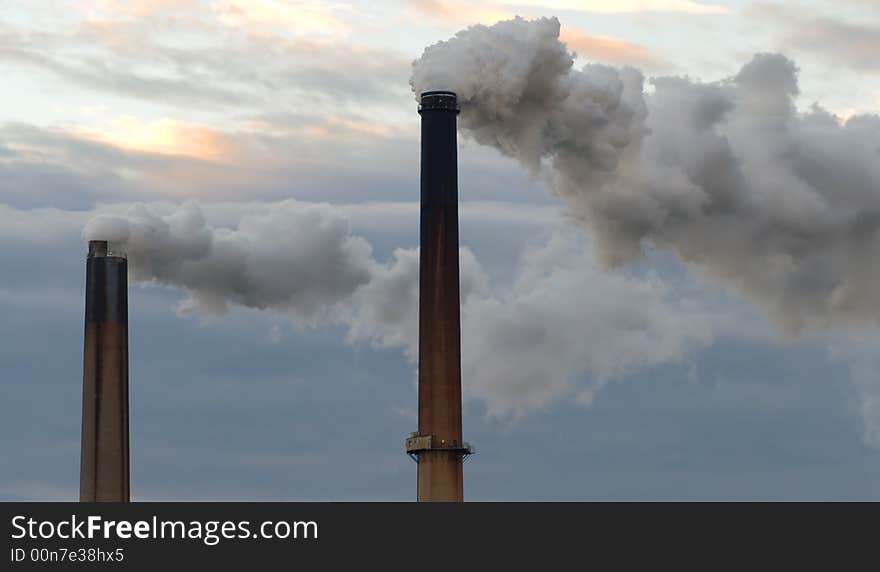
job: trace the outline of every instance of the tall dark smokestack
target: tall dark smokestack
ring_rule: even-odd
[[[456,94],[448,91],[426,91],[421,94],[419,109],[421,117],[421,190],[419,324],[419,408],[418,431],[407,440],[406,449],[418,461],[418,501],[463,501],[463,458],[471,452],[462,439],[460,323],[456,121],[459,109]]]
[[[103,501],[126,502],[130,500],[129,483],[129,406],[128,383],[127,258],[109,251],[107,241],[91,240],[89,244],[87,263],[82,414],[80,502]]]

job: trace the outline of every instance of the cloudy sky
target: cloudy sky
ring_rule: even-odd
[[[107,236],[123,243],[131,261],[130,313],[132,497],[137,500],[413,500],[417,468],[403,453],[403,439],[416,428],[416,329],[419,122],[412,88],[452,87],[462,95],[460,162],[464,433],[478,452],[465,464],[465,495],[470,500],[880,499],[880,300],[874,286],[880,277],[880,101],[880,7],[871,0],[804,1],[584,0],[301,2],[290,0],[57,0],[0,3],[0,384],[0,500],[76,500],[78,491],[85,236]]]

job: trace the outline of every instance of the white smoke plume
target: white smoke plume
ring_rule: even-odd
[[[586,405],[607,382],[646,368],[684,361],[693,350],[712,342],[710,319],[703,307],[677,296],[660,280],[630,278],[621,273],[605,272],[595,261],[584,238],[561,232],[545,245],[526,252],[513,283],[506,287],[492,287],[475,256],[466,248],[461,248],[462,350],[462,380],[465,396],[483,400],[492,416],[518,416],[546,407],[562,397],[574,397]],[[380,268],[371,282],[361,289],[349,333],[349,340],[369,340],[381,348],[402,348],[414,362],[418,356],[418,291],[419,269],[418,250],[396,250],[392,262]]]
[[[557,19],[524,20],[519,18],[489,26],[476,25],[432,46],[414,64],[411,84],[416,93],[435,87],[456,90],[461,102],[460,126],[467,135],[514,158],[534,173],[548,172],[554,190],[595,236],[598,254],[604,263],[614,265],[638,256],[646,245],[670,250],[694,268],[758,303],[781,329],[792,332],[809,329],[875,326],[880,318],[880,234],[880,117],[859,115],[844,122],[817,106],[803,114],[794,105],[798,90],[796,65],[781,55],[759,54],[733,77],[712,84],[674,77],[652,79],[653,91],[646,91],[639,71],[591,64],[575,70],[572,56],[560,39]]]
[[[628,277],[620,273],[608,273],[595,263],[589,248],[575,237],[559,235],[544,246],[528,252],[513,284],[491,296],[472,296],[465,303],[462,337],[466,342],[462,373],[468,394],[486,400],[493,414],[520,414],[547,406],[560,396],[572,396],[585,405],[593,401],[594,396],[607,382],[657,365],[682,362],[696,349],[710,343],[712,336],[709,320],[703,308],[677,296],[659,280]]]
[[[492,289],[475,256],[466,249],[461,249],[462,299],[462,376],[465,395],[485,401],[492,416],[518,416],[542,408],[563,397],[573,397],[585,404],[609,381],[648,367],[681,362],[695,349],[710,343],[713,335],[705,309],[678,297],[661,281],[630,278],[622,274],[605,272],[596,264],[583,238],[562,231],[545,245],[528,251],[511,286]],[[418,253],[414,250],[397,250],[394,262],[383,269],[361,293],[367,298],[361,305],[349,335],[352,340],[369,339],[381,347],[401,347],[415,360],[418,349]]]
[[[370,246],[364,239],[351,235],[348,219],[336,212],[331,206],[286,201],[278,204],[268,214],[243,214],[236,228],[214,227],[208,224],[199,206],[193,202],[186,203],[177,211],[163,217],[141,204],[132,205],[122,216],[101,215],[87,223],[83,234],[84,239],[106,239],[126,252],[131,266],[133,279],[180,287],[191,293],[191,298],[181,307],[215,315],[225,313],[229,302],[260,309],[272,308],[309,323],[329,318],[360,286],[370,281],[373,263]]]
[[[376,260],[367,241],[351,233],[349,221],[336,207],[285,201],[260,212],[244,213],[232,227],[211,226],[195,202],[162,215],[143,205],[134,205],[120,215],[101,215],[89,221],[82,235],[86,239],[105,239],[128,254],[133,280],[183,288],[191,296],[183,307],[207,314],[222,314],[230,303],[275,311],[298,322],[315,325],[328,321],[347,325],[349,342],[368,342],[378,347],[402,349],[415,364],[418,356],[418,249],[397,249],[387,264]],[[712,335],[702,309],[676,297],[661,283],[605,272],[594,262],[583,236],[561,233],[543,247],[527,253],[510,287],[494,287],[471,250],[462,247],[460,257],[462,302],[463,380],[465,395],[484,401],[491,415],[521,415],[561,398],[576,396],[586,403],[605,382],[639,369],[684,360],[692,349],[709,343]]]

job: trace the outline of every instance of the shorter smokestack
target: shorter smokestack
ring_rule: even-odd
[[[106,501],[125,502],[130,501],[129,450],[129,412],[127,294],[127,261],[124,255],[110,251],[107,241],[94,240],[89,242],[86,283],[81,450],[80,502]]]

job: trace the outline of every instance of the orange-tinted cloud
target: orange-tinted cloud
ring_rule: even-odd
[[[661,12],[676,12],[698,14],[722,14],[730,12],[726,7],[715,4],[711,4],[689,0],[505,0],[508,4],[555,10],[561,10],[608,13]]]
[[[563,26],[559,38],[582,59],[617,65],[630,65],[650,70],[664,67],[665,62],[643,46],[605,36],[591,35],[567,26]],[[457,0],[409,0],[409,7],[437,20],[460,26],[478,23],[485,24],[492,24],[498,21],[512,18],[518,14],[507,6],[493,2],[464,2]],[[631,10],[637,2],[623,2],[624,6],[617,6],[620,11]],[[523,6],[529,5],[540,6],[538,0],[534,2],[524,0],[516,4]],[[661,2],[641,2],[643,6],[664,4]],[[576,4],[585,8],[591,6],[590,2]],[[566,2],[557,2],[561,5]]]
[[[221,23],[228,26],[246,28],[249,32],[259,35],[264,35],[274,29],[282,29],[298,36],[317,37],[345,37],[351,34],[350,27],[338,16],[347,9],[341,5],[311,0],[288,1],[278,0],[217,0],[211,4],[212,11]]]
[[[492,24],[500,20],[512,18],[523,10],[557,10],[606,13],[665,12],[674,12],[696,14],[724,14],[730,11],[724,6],[702,3],[690,0],[506,0],[491,0],[475,1],[453,0],[408,0],[408,5],[422,13],[447,22]]]
[[[219,131],[203,125],[166,118],[151,122],[147,122],[131,117],[124,117],[113,121],[110,125],[104,128],[87,130],[83,133],[86,137],[113,145],[127,150],[192,158],[208,161],[220,161],[232,155],[234,145],[230,137]]]
[[[663,60],[652,53],[644,46],[605,36],[591,35],[567,26],[563,26],[560,33],[560,39],[581,58],[602,63],[621,65],[630,65],[650,69],[655,69],[664,65]]]
[[[393,128],[389,125],[357,119],[333,116],[324,117],[320,122],[311,123],[303,128],[302,132],[310,136],[330,139],[335,138],[387,137],[394,134]]]
[[[109,20],[142,18],[163,13],[178,13],[184,10],[198,8],[198,0],[82,0],[71,4],[77,9],[89,20]]]
[[[498,21],[512,18],[517,13],[495,2],[468,2],[461,0],[408,0],[409,6],[419,13],[438,20],[458,25],[487,24],[492,24]]]

